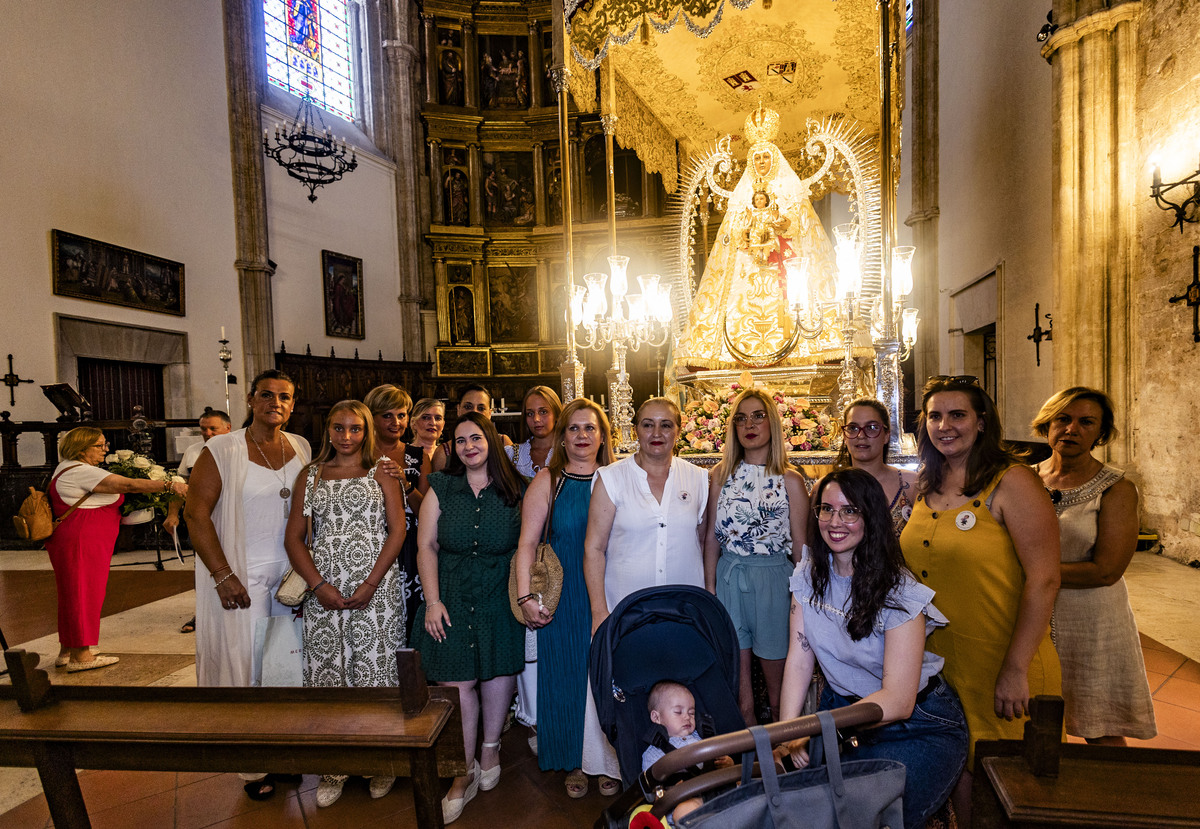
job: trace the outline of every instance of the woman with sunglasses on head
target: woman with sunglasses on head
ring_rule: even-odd
[[[990,396],[969,377],[935,377],[925,385],[918,434],[918,450],[922,464],[918,479],[918,499],[900,542],[911,571],[938,594],[938,605],[951,624],[931,634],[928,647],[946,660],[945,674],[960,696],[967,715],[972,746],[978,739],[1021,739],[1031,696],[1062,693],[1059,662],[1050,638],[1050,619],[1059,585],[1059,534],[1053,507],[1040,479],[1004,441],[999,413]],[[961,823],[969,824],[974,748],[952,799]]]
[[[1122,471],[1093,457],[1092,450],[1109,442],[1116,434],[1113,406],[1105,392],[1074,386],[1051,396],[1032,423],[1033,431],[1046,438],[1053,455],[1035,468],[1051,495],[1059,521],[1062,556],[1060,571],[1062,587],[1056,600],[1053,631],[1055,644],[1062,666],[1066,732],[1094,744],[1124,746],[1126,736],[1147,740],[1157,735],[1154,708],[1145,670],[1141,645],[1123,576],[1135,550],[1138,533],[1138,492]]]
[[[904,823],[910,829],[923,826],[930,815],[947,799],[965,763],[968,737],[965,714],[953,689],[942,679],[943,658],[925,649],[926,636],[948,622],[932,603],[934,591],[919,583],[907,569],[892,527],[883,489],[871,474],[854,468],[830,472],[817,485],[813,497],[818,530],[812,550],[803,557],[791,580],[790,644],[784,674],[781,714],[782,719],[798,717],[817,663],[826,679],[819,706],[825,711],[865,701],[878,704],[883,712],[880,726],[861,732],[858,746],[843,759],[891,759],[905,764]],[[783,746],[799,766],[807,765],[806,739]]]
[[[887,463],[891,428],[890,416],[885,406],[879,400],[864,398],[851,402],[843,411],[843,441],[834,465],[835,469],[854,467],[869,472],[883,487],[897,537],[901,533],[911,514],[915,500],[917,476],[915,472],[898,468]]]
[[[757,724],[751,680],[752,654],[757,656],[764,673],[772,713],[778,713],[784,659],[787,655],[786,622],[789,598],[788,583],[807,533],[808,495],[800,474],[788,465],[780,415],[775,401],[761,389],[749,388],[742,391],[733,402],[721,460],[710,475],[708,515],[704,554],[706,588],[717,596],[728,611],[738,635],[741,661],[738,703],[747,726]]]

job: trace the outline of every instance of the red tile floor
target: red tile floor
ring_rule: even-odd
[[[284,784],[269,802],[253,802],[244,795],[239,778],[231,774],[82,771],[80,781],[94,829],[197,829],[204,827],[271,829],[275,827],[416,827],[409,786],[402,780],[386,798],[370,800],[365,780],[351,779],[338,803],[320,810],[315,803],[317,776],[305,776],[301,785]],[[458,829],[528,826],[550,829],[591,826],[606,804],[594,783],[585,799],[571,800],[565,794],[563,773],[541,773],[526,741],[526,730],[517,725],[503,739],[502,756],[503,772],[500,785],[492,792],[481,792],[454,825]],[[1150,741],[1131,741],[1132,745],[1200,750],[1200,664],[1144,636],[1143,651],[1155,704],[1159,735]],[[44,797],[40,795],[0,816],[0,825],[8,829],[42,829],[51,825]]]

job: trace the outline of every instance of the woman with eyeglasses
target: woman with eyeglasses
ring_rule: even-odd
[[[91,427],[77,427],[64,434],[59,443],[61,462],[54,472],[47,492],[55,518],[62,521],[44,543],[54,571],[58,600],[58,630],[60,650],[54,665],[72,672],[101,668],[118,662],[120,657],[98,655],[92,649],[98,642],[101,613],[115,544],[120,527],[121,509],[125,494],[166,492],[179,497],[186,496],[188,486],[180,479],[175,481],[126,478],[99,467],[108,454],[108,444],[102,431]]]
[[[786,633],[789,598],[788,581],[807,535],[808,495],[800,474],[788,465],[780,415],[775,401],[761,389],[747,388],[734,399],[722,456],[710,477],[704,558],[706,588],[717,596],[728,611],[738,635],[741,661],[738,703],[747,726],[757,724],[751,680],[752,654],[758,657],[765,678],[771,712],[778,712],[784,662],[788,651]]]
[[[929,649],[946,660],[945,674],[960,696],[969,721],[971,744],[980,739],[1021,739],[1031,696],[1062,693],[1059,662],[1050,638],[1050,619],[1059,585],[1059,533],[1054,511],[1042,481],[1004,441],[1000,415],[990,396],[969,377],[935,377],[925,385],[918,433],[919,471],[917,503],[900,540],[909,567],[920,580],[935,591],[949,625],[930,635]],[[973,747],[953,800],[960,823],[970,825],[970,785],[975,761]]]
[[[1062,559],[1060,570],[1062,588],[1056,600],[1053,630],[1055,644],[1062,666],[1066,732],[1094,744],[1124,746],[1126,737],[1149,739],[1156,735],[1154,707],[1147,680],[1138,631],[1123,578],[1136,547],[1139,523],[1137,490],[1120,469],[1094,458],[1091,450],[1107,443],[1117,434],[1112,403],[1104,391],[1074,386],[1051,396],[1031,424],[1035,432],[1046,438],[1053,455],[1034,467],[1051,495],[1059,522]]]
[[[849,750],[844,759],[891,759],[905,764],[904,825],[910,829],[924,826],[927,819],[948,797],[965,763],[968,737],[966,719],[957,695],[942,677],[943,658],[925,649],[927,635],[948,623],[933,603],[934,591],[918,582],[908,570],[892,527],[883,488],[868,472],[851,468],[830,472],[818,484],[813,497],[818,530],[813,549],[805,554],[791,579],[790,645],[785,667],[780,715],[783,720],[800,715],[816,663],[826,679],[819,704],[824,711],[865,701],[878,704],[884,712],[880,726],[861,732],[858,747]],[[799,740],[781,747],[800,766],[808,765],[807,740]]]
[[[834,469],[855,468],[869,472],[881,485],[887,498],[895,532],[899,536],[908,520],[915,500],[917,476],[915,472],[898,468],[887,463],[890,437],[890,416],[885,406],[879,400],[864,398],[853,401],[844,409],[842,421],[843,442],[834,465]]]

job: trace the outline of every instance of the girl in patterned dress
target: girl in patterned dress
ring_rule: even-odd
[[[375,438],[371,411],[360,401],[340,401],[329,411],[320,454],[298,475],[294,489],[305,494],[293,500],[284,540],[291,565],[309,585],[311,596],[304,609],[304,686],[309,687],[382,687],[399,685],[393,653],[405,642],[401,571],[396,563],[405,538],[404,498],[399,481],[375,468]],[[324,775],[317,791],[318,806],[329,806],[340,796],[346,775]],[[390,791],[395,777],[374,777],[369,784],[372,797],[382,797]],[[307,525],[311,514],[313,530],[310,549],[306,543]]]
[[[757,724],[751,680],[751,653],[758,657],[765,676],[771,712],[778,713],[784,664],[788,650],[789,580],[806,536],[809,499],[801,475],[788,465],[778,406],[763,390],[751,388],[743,390],[734,400],[721,462],[714,469],[710,477],[709,512],[704,550],[706,586],[728,610],[738,635],[741,656],[739,704],[747,726]]]

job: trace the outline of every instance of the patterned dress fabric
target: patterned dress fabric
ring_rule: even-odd
[[[588,680],[588,656],[591,634],[591,613],[583,567],[584,547],[592,476],[579,476],[564,472],[563,486],[555,503],[551,524],[550,542],[563,567],[563,592],[552,622],[537,630],[537,647],[539,655],[539,678],[537,694],[537,709],[540,715],[538,749],[539,769],[569,771],[581,768]]]
[[[406,639],[402,599],[403,573],[397,564],[389,568],[368,606],[361,610],[326,611],[313,597],[304,604],[304,685],[308,687],[381,687],[398,685],[394,653]],[[315,467],[310,469],[305,492],[305,514],[312,513],[314,537],[312,555],[319,574],[345,596],[349,596],[368,578],[380,554],[387,532],[383,492],[375,479],[376,469],[361,477],[339,480],[320,480],[314,488]]]
[[[1003,472],[982,492],[962,504],[934,512],[920,495],[900,541],[910,571],[937,594],[938,606],[950,624],[931,633],[927,640],[927,649],[945,659],[944,676],[958,694],[967,717],[971,743],[966,768],[974,770],[974,742],[981,739],[1023,739],[1024,719],[1007,721],[994,712],[995,684],[1015,627],[1025,576],[1008,531],[993,517],[986,503],[1003,478]],[[1030,697],[1040,694],[1061,695],[1061,667],[1047,628],[1027,671]]]
[[[789,505],[784,476],[767,474],[764,466],[741,462],[727,480],[718,495],[716,534],[722,553],[741,556],[760,555],[789,555],[791,551],[791,535]]]
[[[889,505],[889,509],[895,531],[899,538],[911,515],[913,506],[913,498],[915,494],[909,484],[905,482],[902,474],[898,474],[899,480],[897,492]]]
[[[437,527],[439,598],[444,603],[451,623],[442,642],[436,642],[424,629],[425,604],[421,607],[412,623],[412,643],[419,651],[428,680],[441,682],[484,681],[498,676],[515,674],[524,667],[524,627],[516,621],[509,607],[507,584],[511,559],[516,550],[520,528],[520,505],[506,506],[494,486],[488,485],[476,497],[464,476],[436,473],[430,476],[430,488],[437,496],[441,512]]]
[[[403,598],[406,621],[413,619],[417,610],[424,600],[419,578],[417,563],[417,514],[413,511],[411,503],[405,498],[406,535],[399,558],[399,564],[401,569]],[[423,457],[423,449],[409,442],[405,447],[404,462],[402,472],[405,486],[418,484]],[[408,634],[411,638],[411,625],[408,625]]]
[[[1084,589],[1061,588],[1056,602],[1052,631],[1062,666],[1066,733],[1079,737],[1124,736],[1147,740],[1157,735],[1153,703],[1149,689],[1138,632],[1123,577],[1111,585]],[[1106,464],[1096,476],[1078,488],[1063,491],[1061,500],[1055,505],[1060,521],[1061,555],[1063,563],[1091,561],[1094,555],[1100,506],[1105,491],[1123,477],[1123,471]]]

